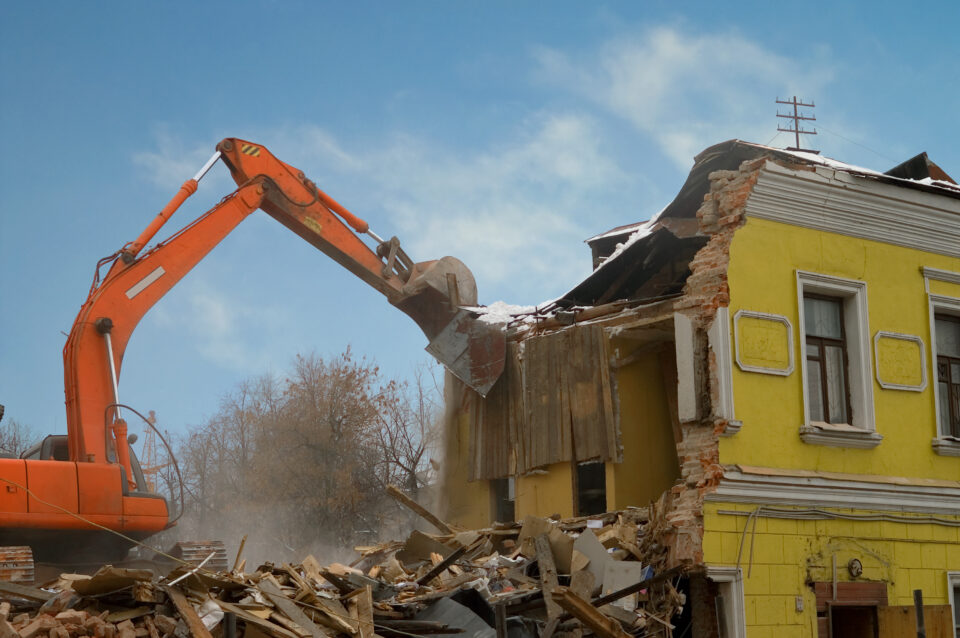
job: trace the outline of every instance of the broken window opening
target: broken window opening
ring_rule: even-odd
[[[589,516],[607,512],[606,493],[606,480],[605,463],[598,461],[588,461],[576,464],[574,492],[575,496],[574,507],[576,516]]]
[[[836,424],[850,423],[850,408],[848,362],[842,299],[805,292],[804,301],[807,374],[810,420]]]
[[[491,509],[494,515],[494,521],[503,523],[515,521],[515,481],[514,477],[492,479],[490,482],[492,505]]]

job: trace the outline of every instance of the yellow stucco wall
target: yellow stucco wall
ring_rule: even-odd
[[[621,441],[623,448],[623,462],[619,464],[607,463],[607,509],[621,509],[631,505],[644,506],[660,497],[663,491],[670,488],[680,475],[679,465],[667,403],[662,371],[657,353],[651,352],[638,361],[619,369],[617,374],[620,406]],[[624,349],[620,356],[628,356],[630,351]]]
[[[515,512],[518,521],[527,515],[548,517],[558,513],[563,517],[573,516],[572,480],[572,467],[570,463],[559,463],[548,466],[544,471],[519,478],[516,484],[516,493]]]
[[[729,273],[731,319],[740,309],[786,316],[792,322],[795,368],[788,377],[742,371],[734,362],[733,383],[736,418],[744,423],[738,435],[720,440],[720,462],[865,474],[957,480],[960,476],[960,458],[935,455],[930,442],[936,434],[933,387],[935,370],[930,351],[930,321],[922,265],[960,273],[960,259],[748,217],[746,224],[736,231],[731,248]],[[878,447],[867,450],[838,448],[802,443],[798,432],[803,420],[801,357],[796,274],[796,269],[867,282],[871,360],[870,378],[873,386],[876,429],[884,438]],[[920,336],[926,349],[927,387],[923,392],[884,389],[876,382],[872,342],[877,330]],[[931,281],[931,289],[939,294],[960,296],[960,286]]]
[[[468,482],[469,444],[469,426],[467,413],[459,413],[447,422],[444,434],[444,457],[441,476],[440,497],[438,507],[439,515],[448,521],[472,529],[486,527],[494,517],[491,511],[492,504],[488,482],[484,481]]]
[[[838,581],[852,581],[846,566],[851,558],[859,558],[864,570],[858,581],[886,581],[888,605],[913,605],[913,589],[922,589],[925,605],[949,604],[946,571],[960,571],[960,527],[872,521],[824,520],[791,520],[757,517],[747,528],[748,516],[719,514],[718,510],[754,511],[753,505],[708,503],[704,512],[704,560],[708,566],[736,566],[739,554],[743,577],[745,616],[749,636],[775,636],[779,638],[816,637],[816,599],[807,581],[832,582],[832,559],[836,555]],[[803,611],[796,611],[796,596],[801,596]],[[960,517],[942,517],[959,523]],[[855,513],[850,510],[831,510],[840,513]]]

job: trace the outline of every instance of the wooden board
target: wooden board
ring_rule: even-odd
[[[186,598],[184,594],[174,587],[168,586],[164,586],[164,590],[178,612],[181,618],[185,623],[193,638],[212,638],[212,635],[203,623],[196,611]]]
[[[274,583],[267,579],[262,579],[258,587],[285,616],[307,632],[314,638],[325,638],[328,634],[311,621],[303,611],[291,600],[284,595],[280,589]]]
[[[486,480],[510,476],[559,462],[595,460],[620,462],[621,458],[619,420],[615,378],[610,374],[610,341],[601,325],[572,327],[524,340],[521,357],[520,344],[508,342],[504,372],[485,399],[474,393],[469,394],[469,480]]]
[[[879,638],[905,638],[916,636],[917,629],[916,624],[917,617],[915,607],[910,606],[882,606],[878,607]],[[923,616],[925,626],[926,638],[953,638],[952,611],[950,605],[925,605]]]

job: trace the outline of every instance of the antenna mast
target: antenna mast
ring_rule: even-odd
[[[815,108],[815,104],[812,102],[808,104],[798,101],[797,97],[793,96],[792,100],[784,100],[776,99],[777,104],[793,105],[793,114],[781,114],[778,109],[777,117],[793,120],[793,128],[783,128],[778,126],[776,130],[795,134],[795,147],[789,147],[785,150],[819,153],[819,151],[810,149],[803,149],[800,145],[800,135],[817,135],[816,130],[806,130],[801,128],[801,121],[816,121],[815,117],[811,115],[807,116],[799,111],[799,107]]]

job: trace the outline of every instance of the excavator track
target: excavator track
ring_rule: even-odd
[[[203,540],[199,541],[181,541],[175,544],[167,554],[197,566],[203,562],[204,568],[211,571],[225,571],[229,569],[227,558],[226,549],[222,541],[216,540]],[[214,555],[209,560],[205,560],[212,554]],[[158,555],[155,559],[162,559]]]
[[[29,546],[6,546],[0,548],[0,581],[22,584],[33,584],[35,575],[35,569],[32,550]]]

